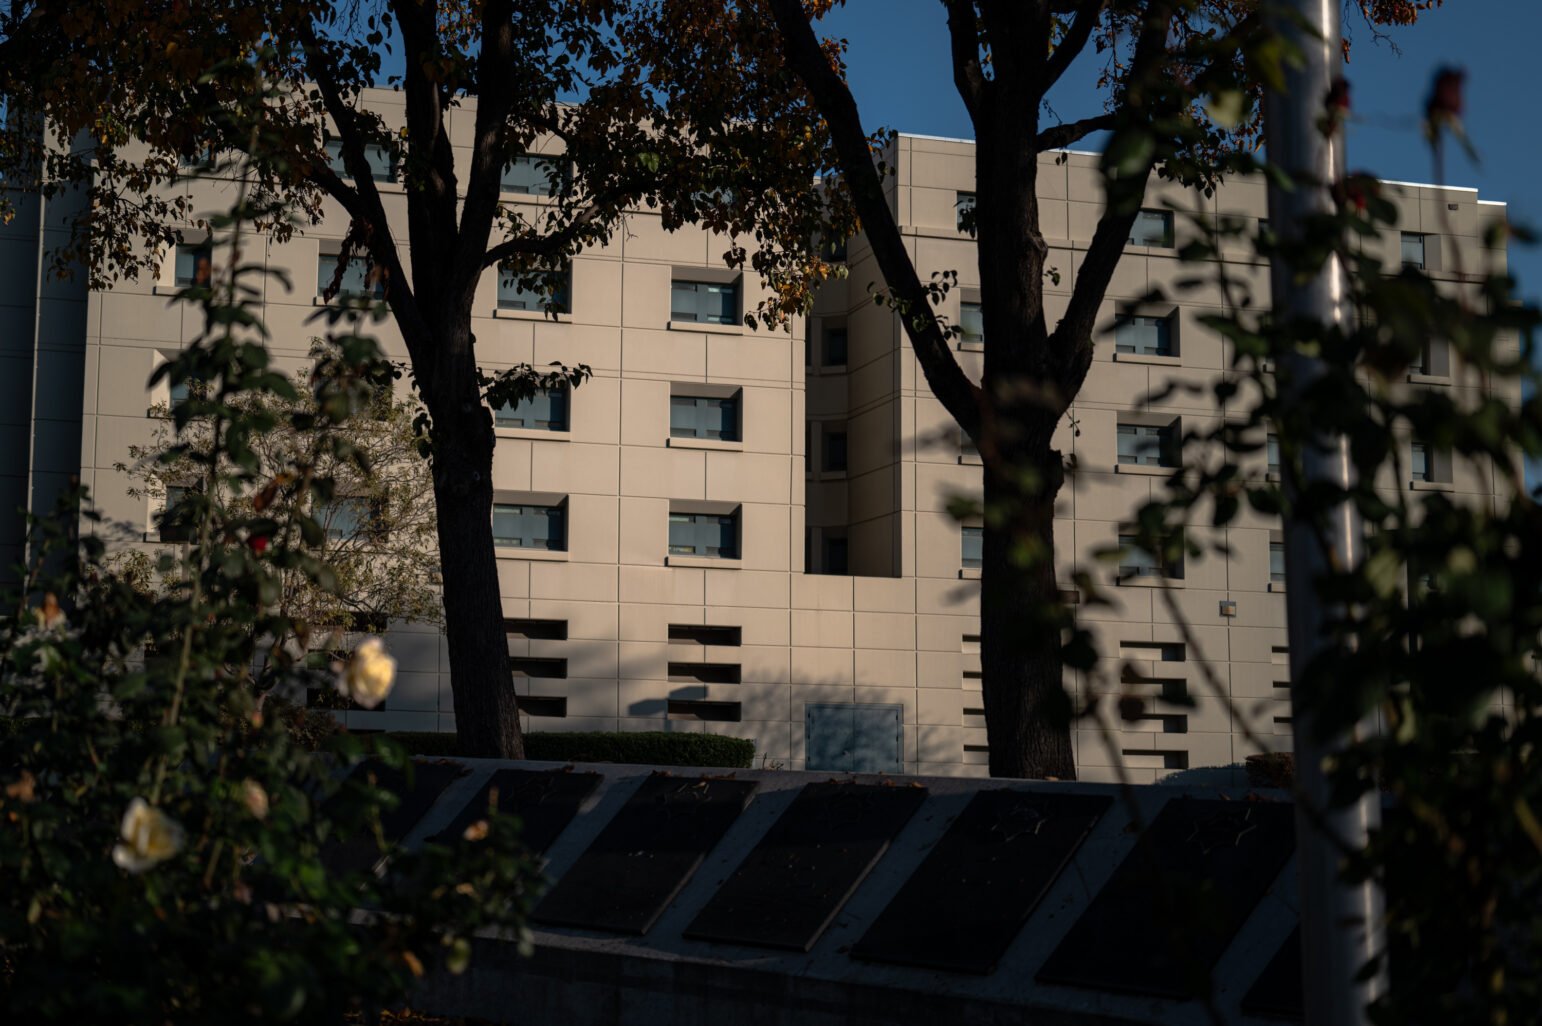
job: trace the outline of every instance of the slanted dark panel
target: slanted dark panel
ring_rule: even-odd
[[[927,797],[926,788],[833,782],[808,784],[693,921],[685,935],[691,938],[807,951]]]
[[[562,718],[567,717],[567,696],[517,696],[516,701],[517,710],[533,717]]]
[[[1298,1020],[1304,1018],[1300,929],[1298,925],[1287,937],[1243,999],[1242,1007],[1245,1013]]]
[[[1248,916],[1276,880],[1294,848],[1293,807],[1284,803],[1179,798],[1168,802],[1037,975],[1042,982],[1184,999],[1203,990],[1212,967]]]
[[[445,829],[432,839],[437,843],[452,843],[461,837],[468,826],[485,817],[492,791],[496,790],[498,812],[518,816],[521,822],[520,840],[531,853],[543,854],[573,819],[580,805],[599,786],[602,774],[570,772],[561,770],[543,771],[516,769],[499,769],[493,773],[489,781]]]
[[[740,722],[742,718],[742,705],[738,702],[695,700],[676,700],[672,699],[667,701],[667,718],[673,720]]]
[[[741,646],[742,628],[738,626],[722,626],[679,624],[668,624],[668,640],[676,642],[687,642],[717,646]]]
[[[643,783],[533,912],[533,919],[546,924],[632,934],[645,933],[744,809],[756,784],[752,781],[713,779],[655,774]]]
[[[1003,789],[978,792],[852,950],[853,956],[867,960],[970,973],[989,974],[1067,862],[1112,801],[1110,796],[1012,791]]]
[[[398,795],[399,804],[381,815],[382,833],[388,845],[399,843],[418,823],[453,781],[469,771],[463,766],[447,762],[413,761],[410,789],[403,773],[373,760],[367,760],[350,773],[350,781],[365,784]],[[373,836],[366,834],[333,841],[326,845],[322,854],[323,863],[333,872],[367,871],[383,855]],[[336,802],[345,800],[340,796],[330,800]]]
[[[736,684],[741,682],[741,664],[694,662],[669,662],[667,667],[669,680],[679,682],[722,683]]]
[[[568,636],[568,620],[517,618],[506,618],[504,622],[506,634],[526,639],[555,640],[566,640]]]

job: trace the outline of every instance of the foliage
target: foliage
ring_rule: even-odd
[[[1542,997],[1542,820],[1542,677],[1542,511],[1523,485],[1522,462],[1542,454],[1542,406],[1535,337],[1542,311],[1521,301],[1503,263],[1506,243],[1530,234],[1501,220],[1484,226],[1486,248],[1478,265],[1447,267],[1455,280],[1436,281],[1422,269],[1383,259],[1377,235],[1395,226],[1398,212],[1374,180],[1356,174],[1331,184],[1291,178],[1279,168],[1259,166],[1290,189],[1327,189],[1338,199],[1335,210],[1253,244],[1303,278],[1337,258],[1348,272],[1355,315],[1341,328],[1262,314],[1214,258],[1226,238],[1242,235],[1242,225],[1194,225],[1200,237],[1186,252],[1197,273],[1180,290],[1206,285],[1224,290],[1229,312],[1206,321],[1233,344],[1232,374],[1204,390],[1229,413],[1219,426],[1185,430],[1185,463],[1138,517],[1140,546],[1225,555],[1224,544],[1199,542],[1251,515],[1305,521],[1310,544],[1329,552],[1331,511],[1348,501],[1367,525],[1363,561],[1351,567],[1329,557],[1319,578],[1289,584],[1317,592],[1331,640],[1292,681],[1294,709],[1325,738],[1354,738],[1323,765],[1335,805],[1385,791],[1384,823],[1367,850],[1344,852],[1348,877],[1378,880],[1386,894],[1391,986],[1370,1010],[1377,1023],[1487,1023],[1532,1021]],[[1356,481],[1348,488],[1304,476],[1308,451],[1335,437],[1344,438]],[[1410,463],[1413,441],[1447,468],[1441,477],[1494,492],[1493,502],[1461,501],[1437,481],[1419,481]],[[1433,345],[1450,349],[1450,386],[1419,384],[1423,355]],[[1267,430],[1279,439],[1282,483],[1269,481],[1258,458]],[[1289,782],[1299,768],[1274,759],[1275,782]],[[1460,117],[1459,95],[1426,116]]]
[[[534,760],[568,762],[599,762],[650,765],[748,768],[752,765],[755,745],[753,740],[701,733],[651,731],[647,732],[574,732],[530,733],[525,736],[527,757]],[[390,739],[412,754],[449,756],[459,754],[453,734],[422,732],[390,733]]]
[[[264,701],[268,694],[331,684],[332,673],[297,652],[262,641],[294,633],[298,623],[283,605],[285,575],[300,575],[319,592],[337,588],[340,580],[308,540],[306,493],[334,486],[308,448],[277,469],[258,455],[259,440],[297,400],[295,382],[270,368],[261,323],[244,304],[258,289],[262,267],[234,264],[226,276],[183,291],[178,299],[201,311],[206,328],[164,371],[173,384],[196,378],[206,389],[175,412],[178,428],[207,442],[185,450],[200,487],[188,499],[189,543],[156,563],[167,587],[148,596],[112,571],[96,534],[75,538],[73,523],[98,524],[82,492],[55,518],[33,523],[40,554],[0,623],[0,880],[0,1019],[32,1023],[305,1023],[327,1026],[398,1003],[428,970],[464,970],[477,930],[519,931],[538,890],[536,864],[519,848],[512,821],[494,816],[481,839],[393,854],[383,875],[330,869],[322,855],[329,842],[380,834],[380,815],[398,800],[365,777],[340,782],[340,772],[366,756],[400,768],[409,762],[399,747],[332,732],[314,753],[290,728],[298,712]],[[345,335],[311,385],[329,459],[346,464],[349,421],[367,411],[380,360],[371,340]],[[261,509],[225,497],[251,494],[287,474],[294,500]],[[256,213],[242,201],[232,216],[215,220],[239,248],[241,223]],[[389,684],[389,666],[379,654],[374,683]]]
[[[249,393],[226,400],[235,416],[273,426],[252,436],[249,449],[256,462],[255,474],[276,484],[253,492],[222,492],[216,499],[236,516],[293,519],[309,547],[319,552],[336,579],[336,587],[317,588],[302,569],[281,572],[278,608],[297,623],[294,640],[308,648],[340,646],[342,632],[379,631],[393,619],[435,624],[442,621],[432,485],[427,465],[419,458],[413,420],[418,407],[393,395],[388,377],[378,382],[365,407],[348,417],[345,434],[323,416],[305,380],[342,355],[336,347],[316,338],[312,353],[317,366],[294,382],[295,399]],[[184,488],[209,461],[215,424],[204,417],[190,418],[178,430],[171,421],[169,403],[160,403],[151,412],[162,419],[150,443],[128,446],[131,463],[117,463],[116,470],[138,480],[130,495],[164,505],[169,489]],[[107,559],[114,571],[149,588],[163,589],[170,582],[154,573],[156,550],[138,546],[115,550]],[[166,508],[160,519],[162,539],[185,537],[176,509]],[[310,477],[306,489],[286,476],[292,466]],[[271,540],[261,533],[248,536],[248,545],[263,550]],[[189,393],[201,395],[202,385],[193,381]],[[222,465],[217,479],[234,468]]]

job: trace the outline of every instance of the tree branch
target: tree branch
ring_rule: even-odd
[[[1044,77],[1039,88],[1041,95],[1046,93],[1063,75],[1070,65],[1086,46],[1092,32],[1100,20],[1106,0],[1078,0],[1074,20],[1069,30],[1045,63]],[[1057,9],[1055,13],[1064,13]]]
[[[1110,113],[1104,114],[1050,127],[1040,132],[1036,138],[1035,144],[1037,152],[1062,149],[1095,132],[1113,129],[1118,122],[1117,115]]]
[[[477,63],[477,104],[471,165],[461,219],[461,244],[455,258],[458,266],[465,270],[487,266],[484,258],[499,200],[504,160],[504,127],[516,96],[512,72],[514,67],[513,10],[509,0],[487,0],[483,10],[480,51]]]
[[[879,267],[891,290],[909,310],[902,321],[927,382],[947,411],[973,438],[978,436],[980,420],[980,391],[963,373],[935,316],[931,315],[929,294],[920,281],[886,198],[852,94],[831,64],[808,19],[801,0],[767,0],[783,43],[782,49],[788,65],[808,90],[815,104],[828,123],[847,183]]]
[[[954,78],[956,87],[972,120],[977,120],[979,108],[988,85],[980,63],[980,46],[977,23],[973,0],[944,0],[947,10]]]

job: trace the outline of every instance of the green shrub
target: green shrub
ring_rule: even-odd
[[[755,746],[752,740],[708,734],[658,731],[654,732],[606,732],[532,733],[525,736],[527,758],[534,760],[569,762],[600,762],[675,766],[749,768],[752,764]],[[453,756],[457,754],[454,733],[392,733],[391,739],[413,754],[428,756]]]

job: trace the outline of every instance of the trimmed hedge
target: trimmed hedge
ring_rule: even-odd
[[[1294,783],[1294,758],[1292,752],[1275,752],[1251,755],[1246,758],[1244,763],[1250,785],[1254,787],[1290,789]]]
[[[526,756],[533,760],[568,762],[595,762],[703,767],[751,768],[755,746],[753,740],[698,733],[672,732],[565,732],[561,733],[529,733],[525,735]],[[453,733],[404,732],[387,735],[413,754],[428,756],[456,756],[456,737]]]

